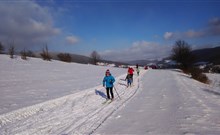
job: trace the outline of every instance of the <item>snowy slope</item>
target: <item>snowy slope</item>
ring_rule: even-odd
[[[213,90],[214,88],[216,92],[220,92],[220,74],[212,73],[208,73],[205,75],[207,75],[210,81],[210,86],[212,86]]]
[[[105,89],[101,85],[97,85],[94,87],[92,87],[91,82],[93,82],[92,78],[86,83],[86,87],[91,87],[81,91],[58,98],[47,101],[34,105],[16,110],[0,115],[0,133],[3,134],[88,134],[92,133],[114,112],[130,99],[136,92],[139,86],[138,84],[139,78],[137,77],[134,78],[134,82],[136,85],[131,88],[127,88],[124,80],[126,73],[124,69],[109,69],[113,72],[113,71],[122,70],[119,72],[124,74],[116,77],[115,87],[120,96],[120,99],[115,92],[116,100],[110,104],[102,104],[105,100]],[[81,69],[87,67],[87,71],[91,70],[92,68],[96,68],[94,73],[101,72],[100,67],[95,67],[82,65]],[[58,68],[57,66],[56,70],[59,70],[59,62],[54,62],[49,64],[57,63]],[[21,72],[16,68],[18,72],[14,72],[15,76]],[[79,78],[84,74],[76,73]],[[99,77],[103,79],[103,71]],[[35,91],[34,94],[36,95],[41,95]],[[54,78],[58,77],[55,73]],[[20,61],[17,63],[22,65]],[[12,80],[8,79],[9,83]],[[44,74],[47,76],[48,72]],[[16,67],[20,67],[17,64]],[[17,96],[13,95],[15,98]],[[42,61],[38,63],[42,63]],[[31,79],[34,80],[34,78]]]
[[[5,114],[0,116],[1,125],[0,132],[3,134],[89,134],[93,133],[96,129],[100,127],[105,120],[113,113],[126,103],[129,99],[133,97],[137,91],[138,85],[134,86],[131,88],[127,88],[124,86],[125,82],[119,79],[124,79],[124,75],[118,78],[118,82],[115,86],[120,96],[120,98],[115,94],[116,99],[112,103],[108,104],[101,104],[105,101],[104,94],[105,90],[101,87],[96,87],[77,93],[46,102],[32,106],[19,110]],[[135,79],[135,83],[138,84],[138,79]]]
[[[38,59],[25,62],[18,59],[13,61],[14,67],[6,66],[8,62],[12,65],[6,57],[0,58],[4,62],[0,66],[5,68],[3,69],[15,78],[7,77],[8,79],[1,78],[1,92],[3,88],[7,92],[8,96],[12,95],[11,99],[15,98],[14,102],[17,104],[17,95],[23,101],[30,102],[30,105],[21,105],[26,102],[21,102],[20,107],[24,107],[0,115],[0,134],[4,135],[15,134],[59,134],[63,135],[82,134],[163,134],[172,134],[203,135],[212,134],[216,135],[220,134],[220,93],[216,90],[219,88],[212,85],[203,84],[190,78],[181,72],[168,70],[141,70],[141,76],[134,75],[134,86],[127,88],[124,80],[126,73],[125,69],[110,68],[116,77],[115,87],[121,98],[120,99],[114,90],[116,99],[111,104],[102,104],[105,100],[105,89],[100,85],[106,67],[99,67],[95,66],[63,63],[56,61],[49,63]],[[41,99],[42,92],[38,92],[37,90],[41,91],[41,83],[49,88],[48,91],[52,91],[57,87],[67,92],[63,95],[59,91],[50,95],[48,99]],[[42,102],[31,104],[31,99],[27,99],[21,94],[32,89],[33,82],[37,83],[32,94],[38,96],[34,101],[38,99]],[[27,79],[19,80],[18,77],[21,75],[23,67],[30,65],[26,72],[33,75],[33,72],[37,77],[29,77],[27,74]],[[16,87],[19,82],[25,81],[29,82],[18,89]],[[4,106],[7,102],[7,98],[1,97],[1,101],[6,102],[0,104]],[[64,83],[71,78],[77,83]],[[35,64],[36,65],[42,65],[37,68],[30,66]],[[43,74],[36,74],[38,68]],[[60,78],[66,80],[59,83]],[[71,74],[75,74],[75,78],[73,79]],[[1,70],[1,74],[8,75],[5,73]],[[15,91],[20,91],[20,93],[14,94]],[[46,77],[44,81],[39,80]],[[97,76],[96,80],[92,79]],[[13,82],[11,87],[10,82]],[[18,72],[11,72],[15,70]],[[80,87],[77,89],[74,87]]]
[[[199,82],[192,79],[182,73],[178,72],[162,70],[151,70],[147,72],[143,78],[142,83],[143,84],[139,90],[138,94],[124,107],[115,113],[104,123],[102,127],[98,129],[95,133],[98,134],[139,134],[141,135],[146,134],[155,135],[166,134],[171,135],[169,134],[206,135],[220,135],[220,92],[214,92],[213,87]]]
[[[101,84],[104,76],[105,70],[109,68],[114,76],[118,76],[126,73],[126,69],[88,65],[72,63],[68,63],[57,61],[48,62],[41,59],[30,58],[28,61],[21,60],[20,57],[15,59],[11,59],[6,55],[0,55],[0,94],[1,92],[0,101],[0,114],[6,113],[20,108],[35,104],[74,93],[79,92],[86,89],[94,87]]]

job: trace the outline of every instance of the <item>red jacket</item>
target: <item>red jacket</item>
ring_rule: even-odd
[[[129,74],[133,74],[134,70],[133,68],[129,68],[128,70]]]

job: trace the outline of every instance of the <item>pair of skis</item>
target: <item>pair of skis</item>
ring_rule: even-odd
[[[109,104],[114,100],[107,100],[101,104],[107,104],[105,103]],[[121,98],[118,93],[115,87],[116,86],[113,86],[114,90],[115,90],[117,95],[119,98],[120,100]]]
[[[107,100],[102,103],[103,104],[109,104],[114,101],[112,100]]]

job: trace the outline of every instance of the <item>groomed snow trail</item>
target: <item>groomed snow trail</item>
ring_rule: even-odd
[[[125,104],[129,99],[133,97],[139,87],[139,79],[141,76],[138,77],[134,76],[134,86],[127,88],[124,80],[126,75],[118,76],[116,79],[115,87],[121,98],[120,100],[114,90],[115,99],[112,103],[108,104],[102,104],[105,100],[105,90],[102,86],[98,86],[73,94],[69,95],[56,99],[45,102],[21,109],[10,112],[2,115],[0,115],[0,132],[2,135],[17,134],[69,134],[67,135],[76,134],[92,134],[97,128],[101,126],[106,119],[110,116],[119,108]],[[142,71],[142,75],[145,73]]]
[[[159,135],[164,134],[168,135],[172,134],[183,135],[206,135],[210,134],[215,135],[220,135],[220,94],[214,93],[210,86],[199,82],[190,78],[189,76],[177,71],[161,70],[149,70],[144,76],[141,81],[141,85],[139,91],[131,101],[125,106],[121,108],[108,119],[103,125],[103,126],[96,130],[95,134],[136,134],[144,135],[142,134]]]
[[[26,61],[23,60],[18,56],[14,59],[9,58],[9,56],[0,54],[0,95],[0,115],[22,108],[41,103],[50,100],[62,97],[67,95],[72,94],[91,88],[95,87],[101,84],[103,76],[106,70],[109,69],[114,76],[119,76],[127,72],[127,69],[123,68],[118,68],[106,66],[99,66],[83,64],[72,63],[68,63],[54,60],[49,62],[41,59],[35,58],[30,58]]]

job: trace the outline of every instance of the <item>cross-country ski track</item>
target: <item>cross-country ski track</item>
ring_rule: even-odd
[[[141,80],[143,87],[142,85],[135,96],[127,105],[123,107],[108,119],[108,121],[100,128],[96,132],[96,134],[130,134],[141,135],[145,134],[154,135],[169,135],[173,134],[178,135],[220,135],[220,94],[219,89],[213,89],[210,85],[204,84],[190,78],[190,76],[177,71],[163,70],[149,70],[144,76]]]
[[[28,61],[23,61],[19,59],[12,60],[7,57],[2,55],[0,58],[1,62],[0,81],[1,94],[0,99],[0,134],[3,135],[70,135],[81,134],[85,135],[94,134],[130,134],[141,135],[145,134],[150,135],[168,135],[172,134],[179,135],[220,135],[220,129],[220,74],[209,75],[214,78],[214,85],[210,84],[204,84],[192,79],[189,75],[183,73],[179,70],[155,70],[151,69],[145,70],[141,69],[140,76],[134,75],[134,86],[127,88],[125,79],[127,69],[71,63],[62,63],[58,61],[47,62],[33,58]],[[106,94],[105,88],[101,85],[106,69],[110,69],[116,79],[114,85],[120,97],[119,98],[114,88],[115,100],[109,104],[108,103],[102,104],[105,100]]]
[[[0,132],[3,134],[90,134],[94,132],[107,118],[119,108],[125,104],[130,98],[132,98],[137,91],[139,86],[139,77],[134,77],[134,84],[137,84],[128,89],[124,80],[126,74],[116,78],[117,82],[115,83],[115,87],[121,98],[120,99],[114,91],[115,99],[112,103],[108,104],[102,104],[105,100],[105,88],[100,85],[96,87],[80,92],[42,103],[7,113],[0,116]]]

